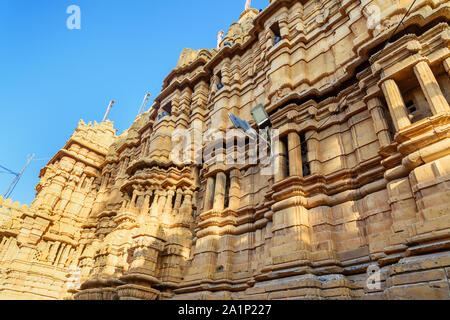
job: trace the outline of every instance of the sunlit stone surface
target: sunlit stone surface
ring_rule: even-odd
[[[318,0],[303,1],[275,0],[262,11],[247,8],[219,41],[218,49],[183,49],[177,67],[167,77],[153,107],[138,117],[129,129],[118,137],[111,122],[85,124],[82,120],[70,139],[41,172],[35,200],[30,207],[0,198],[0,299],[395,299],[449,299],[450,259],[450,144],[449,137],[450,61],[450,10],[448,0],[418,0],[384,51],[383,45],[409,8],[411,1],[383,0],[350,1]],[[220,153],[230,146],[226,133],[232,126],[229,111],[253,124],[250,110],[259,103],[264,105],[281,137],[273,159],[280,170],[274,175],[262,175],[263,163],[230,164],[219,159]],[[171,136],[176,129],[187,129],[194,145],[192,163],[175,164],[171,156],[175,143]],[[206,139],[212,129],[216,139]]]

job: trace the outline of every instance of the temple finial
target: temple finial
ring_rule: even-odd
[[[245,10],[247,10],[251,8],[251,0],[248,0],[246,1]]]
[[[219,51],[220,47],[220,44],[222,40],[224,33],[224,31],[222,30],[218,32],[217,39],[217,48]]]

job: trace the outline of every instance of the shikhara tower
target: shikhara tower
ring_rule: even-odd
[[[448,0],[418,0],[408,13],[412,1],[388,0],[311,0],[307,1],[275,0],[262,11],[247,8],[231,26],[215,50],[183,50],[176,68],[167,76],[151,110],[139,116],[128,130],[118,137],[111,122],[87,124],[81,121],[70,140],[41,171],[36,199],[30,207],[0,198],[0,299],[282,299],[287,298],[338,299],[449,299],[450,257],[450,152],[449,129],[450,107],[450,9]],[[273,176],[261,175],[262,164],[230,165],[215,160],[227,146],[226,130],[232,127],[228,115],[229,111],[253,124],[250,111],[256,104],[263,103],[281,137],[274,158],[280,170]],[[173,130],[181,128],[189,131],[194,141],[203,136],[199,154],[209,161],[178,165],[171,160]],[[224,134],[204,139],[212,130]],[[375,270],[379,277],[369,278],[367,270]],[[384,45],[399,24],[396,34]]]

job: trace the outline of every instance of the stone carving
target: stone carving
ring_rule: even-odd
[[[446,3],[435,1],[432,11],[426,1],[418,1],[403,23],[404,30],[420,28],[417,32],[393,38],[384,51],[368,52],[367,48],[379,48],[392,33],[380,28],[371,33],[363,7],[380,3],[381,21],[399,21],[398,7],[392,9],[389,1],[366,1],[359,8],[350,2],[335,1],[306,5],[304,18],[302,2],[271,1],[271,11],[259,16],[249,0],[238,21],[232,24],[223,41],[232,44],[232,50],[183,49],[177,67],[167,77],[153,107],[136,119],[129,129],[118,135],[111,121],[87,123],[80,121],[72,136],[41,171],[36,198],[31,207],[0,197],[0,299],[236,299],[450,299],[449,284],[450,197],[448,191],[450,167],[449,122],[450,62],[448,45],[450,28],[446,19]],[[230,149],[248,155],[222,132],[231,127],[227,112],[232,112],[253,124],[250,112],[256,101],[264,105],[279,136],[262,160],[249,154],[244,164],[228,163],[221,152]],[[171,135],[181,127],[185,138],[199,143],[190,149],[201,161],[174,162],[170,155],[176,144]],[[273,46],[273,24],[277,22],[289,45]],[[342,25],[343,19],[351,19],[346,30]],[[168,116],[157,120],[164,110]],[[350,9],[351,16],[341,17]]]

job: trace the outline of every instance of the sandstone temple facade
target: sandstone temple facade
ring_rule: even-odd
[[[219,41],[218,49],[183,50],[176,68],[165,78],[162,89],[149,111],[139,115],[129,129],[119,136],[110,121],[86,124],[81,120],[69,141],[41,171],[36,199],[29,207],[0,197],[0,299],[151,299],[449,299],[450,259],[450,2],[446,0],[417,0],[409,11],[413,0],[272,0],[264,10],[246,9]],[[250,112],[256,104],[263,104],[279,137],[273,159],[279,169],[273,175],[261,174],[266,165],[259,161],[236,164],[222,154],[249,154],[234,143],[238,140],[226,133],[233,127],[227,113],[233,113],[257,129]],[[188,132],[193,142],[190,162],[178,163],[171,157],[175,143],[173,133],[180,128]]]

